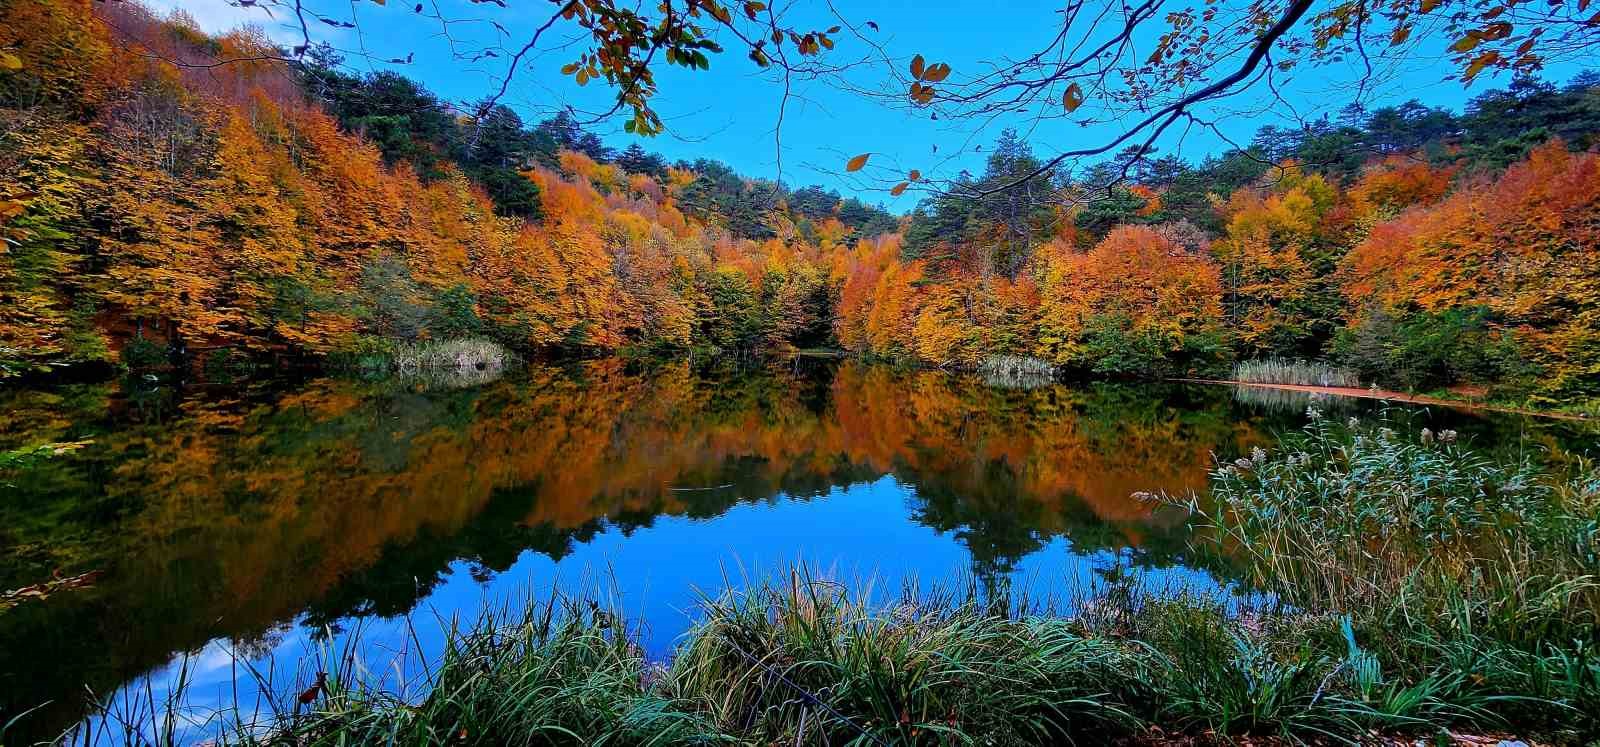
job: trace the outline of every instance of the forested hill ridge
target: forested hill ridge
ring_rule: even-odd
[[[0,71],[0,191],[7,251],[0,259],[0,362],[6,369],[123,358],[130,348],[159,360],[178,349],[319,357],[426,337],[488,335],[520,348],[707,345],[727,349],[827,342],[830,288],[848,269],[857,241],[898,229],[898,219],[880,209],[815,188],[789,192],[774,183],[745,179],[713,160],[670,166],[636,146],[615,154],[564,115],[529,129],[509,108],[497,107],[482,123],[469,123],[414,82],[387,72],[359,78],[338,73],[327,58],[302,68],[275,61],[216,62],[278,56],[265,40],[244,31],[210,39],[181,16],[163,20],[134,4],[60,0],[16,0],[0,9],[0,47],[20,64]]]
[[[486,336],[521,350],[715,349],[725,351],[827,346],[942,365],[972,366],[995,354],[1031,355],[1078,375],[1161,376],[1212,373],[1234,360],[1275,356],[1338,359],[1376,383],[1413,388],[1484,384],[1507,396],[1576,406],[1600,396],[1600,77],[1588,73],[1560,86],[1525,79],[1479,96],[1460,114],[1411,103],[1289,129],[1263,128],[1250,146],[1191,165],[1175,157],[1117,158],[1088,173],[1039,173],[1013,189],[990,191],[1040,170],[1026,143],[1008,134],[992,147],[985,172],[964,179],[985,197],[929,196],[904,218],[815,187],[797,190],[740,176],[716,161],[668,164],[635,144],[618,153],[564,115],[530,127],[504,106],[472,122],[412,81],[390,72],[351,77],[325,52],[303,66],[277,61],[267,40],[248,31],[210,38],[180,16],[163,20],[131,3],[10,0],[0,13],[0,376],[80,362],[176,362],[220,354],[261,361],[375,354],[412,340]]]

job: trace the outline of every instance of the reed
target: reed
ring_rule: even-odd
[[[1362,386],[1358,376],[1354,371],[1323,362],[1277,359],[1263,359],[1238,362],[1233,366],[1232,379],[1239,382],[1269,384],[1280,384],[1352,388]]]
[[[444,339],[405,344],[396,348],[392,355],[392,365],[400,371],[408,373],[445,370],[456,371],[499,371],[514,360],[514,356],[503,346],[493,341],[480,339]]]
[[[1048,385],[1055,381],[1058,372],[1055,366],[1041,359],[1026,356],[1001,355],[985,357],[978,365],[977,372],[984,382],[995,387],[1030,389]]]
[[[1592,734],[1600,725],[1600,658],[1594,643],[1600,636],[1600,470],[1585,459],[1561,468],[1543,467],[1528,453],[1490,456],[1463,444],[1451,430],[1437,433],[1386,417],[1338,422],[1314,413],[1306,432],[1286,437],[1275,451],[1260,450],[1214,470],[1209,495],[1157,499],[1191,509],[1199,519],[1197,548],[1242,571],[1250,584],[1293,608],[1347,619],[1346,638],[1363,640],[1364,705],[1401,721],[1499,723],[1554,729],[1576,725]]]

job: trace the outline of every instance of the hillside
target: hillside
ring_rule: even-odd
[[[1486,385],[1499,397],[1576,405],[1600,395],[1600,224],[1600,89],[1588,74],[1560,88],[1529,79],[1481,95],[1460,115],[1414,102],[1289,130],[1264,127],[1250,146],[1196,163],[1126,153],[1087,173],[1038,173],[1017,189],[988,191],[1038,169],[1027,143],[1008,132],[990,151],[986,172],[958,182],[972,189],[929,195],[905,218],[813,186],[798,190],[739,175],[713,159],[670,164],[635,144],[619,153],[565,115],[531,126],[505,106],[473,120],[396,73],[347,74],[327,49],[296,65],[248,30],[211,39],[182,17],[161,19],[133,4],[92,5],[85,0],[18,0],[5,6],[0,44],[20,65],[0,72],[0,211],[7,251],[0,259],[0,370],[10,374],[71,364],[193,365],[198,361],[311,362],[381,357],[397,345],[427,339],[486,336],[521,351],[711,350],[723,353],[832,346],[866,354],[968,368],[995,354],[1031,355],[1076,375],[1150,377],[1215,372],[1234,360],[1268,357],[1334,358],[1376,383],[1411,389]]]

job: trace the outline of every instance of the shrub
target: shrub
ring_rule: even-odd
[[[1379,310],[1369,313],[1357,324],[1339,334],[1333,344],[1334,353],[1368,379],[1405,389],[1430,389],[1462,383],[1525,379],[1531,376],[1511,335],[1494,330],[1488,309],[1475,307],[1434,312],[1397,313]]]

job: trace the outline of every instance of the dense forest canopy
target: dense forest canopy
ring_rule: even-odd
[[[530,123],[492,97],[463,109],[395,72],[349,73],[325,45],[286,51],[252,30],[208,37],[181,13],[164,19],[131,3],[92,4],[84,0],[11,0],[0,17],[0,221],[0,370],[9,375],[73,364],[188,367],[215,360],[312,361],[378,355],[405,341],[482,336],[523,351],[750,350],[829,347],[944,366],[971,366],[1000,353],[1036,357],[1079,375],[1154,376],[1212,373],[1235,359],[1275,356],[1339,358],[1375,382],[1417,388],[1473,384],[1547,401],[1580,402],[1600,394],[1600,78],[1590,72],[1558,84],[1524,74],[1454,113],[1417,101],[1370,110],[1357,106],[1294,128],[1263,127],[1252,141],[1194,164],[1135,142],[1084,168],[1067,168],[1011,131],[991,145],[983,172],[956,176],[902,217],[833,191],[744,177],[714,159],[670,163],[635,142],[618,150],[568,114]]]

